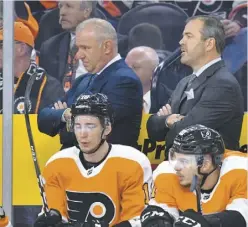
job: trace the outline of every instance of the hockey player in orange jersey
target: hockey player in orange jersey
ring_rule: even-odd
[[[107,143],[106,138],[111,132],[111,128],[114,127],[112,109],[105,95],[99,93],[91,95],[81,95],[71,109],[72,118],[70,128],[74,131],[78,144],[75,146],[61,151],[52,156],[45,166],[43,174],[44,180],[44,187],[49,208],[57,210],[62,216],[63,221],[73,223],[77,222],[84,223],[88,226],[94,221],[101,224],[101,226],[111,226],[122,227],[141,226],[140,219],[140,214],[145,207],[145,203],[149,198],[148,190],[152,188],[152,172],[149,160],[143,153],[129,146],[117,145]],[[37,220],[34,226],[37,227],[46,226],[46,219],[50,217],[42,215]]]
[[[5,216],[5,213],[2,207],[0,205],[0,227],[12,227],[11,223],[10,223],[8,218],[9,217]]]
[[[200,227],[244,227],[248,226],[248,214],[247,183],[248,161],[247,154],[233,151],[224,153],[225,149],[223,141],[219,133],[211,129],[201,125],[195,125],[182,130],[176,137],[172,147],[169,151],[169,161],[165,161],[159,165],[153,174],[154,184],[155,184],[154,191],[148,207],[142,212],[141,217],[142,227],[149,227],[153,226],[160,227],[187,227],[191,226]]]

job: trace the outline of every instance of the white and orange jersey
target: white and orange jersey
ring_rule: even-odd
[[[151,165],[148,158],[141,152],[129,146],[117,145],[113,145],[106,159],[97,167],[86,170],[80,161],[79,154],[80,150],[75,147],[69,148],[61,151],[52,156],[46,165],[43,174],[45,186],[44,186],[47,198],[49,208],[53,208],[59,210],[63,217],[72,221],[76,220],[82,222],[89,221],[93,218],[101,218],[111,226],[119,223],[123,221],[129,221],[132,226],[140,226],[139,216],[145,207],[145,202],[149,200],[149,192],[152,186],[152,174]]]
[[[226,210],[235,210],[240,212],[244,217],[248,226],[248,211],[247,182],[248,162],[248,158],[247,154],[234,151],[225,154],[220,173],[219,180],[210,194],[201,193],[202,214],[208,214],[220,212]],[[171,214],[177,219],[179,215],[179,211],[184,211],[188,209],[193,209],[197,212],[197,201],[195,192],[191,192],[189,188],[181,186],[175,171],[168,161],[163,161],[153,173],[154,185],[154,194],[149,203],[153,205],[158,205],[160,206]]]
[[[9,220],[7,216],[5,217],[0,219],[0,227],[12,227],[11,222],[10,224]]]

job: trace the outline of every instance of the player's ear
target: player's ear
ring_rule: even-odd
[[[105,126],[104,135],[106,137],[111,133],[112,129],[111,124],[109,124]]]
[[[213,166],[213,165],[210,155],[205,155],[204,158],[203,163],[201,168],[201,172],[204,173],[208,173],[212,170]]]

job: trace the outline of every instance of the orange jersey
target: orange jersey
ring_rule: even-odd
[[[233,151],[225,154],[220,173],[219,180],[210,194],[201,193],[202,214],[208,214],[220,212],[226,210],[235,210],[240,212],[244,217],[248,225],[248,214],[247,183],[248,161],[248,156],[242,153]],[[160,206],[171,214],[177,219],[179,215],[179,211],[184,211],[188,209],[193,209],[197,212],[197,201],[195,192],[191,192],[189,188],[181,186],[175,171],[172,167],[169,162],[165,161],[158,166],[158,167],[154,172],[153,177],[155,186],[154,191],[154,198],[150,200],[150,204],[156,205]]]
[[[139,216],[145,207],[145,200],[149,199],[149,193],[147,193],[152,186],[152,172],[150,163],[147,157],[139,151],[131,147],[120,145],[112,145],[111,150],[105,160],[100,165],[86,170],[79,159],[79,149],[75,147],[65,149],[52,156],[46,165],[43,174],[45,186],[44,187],[49,208],[53,208],[59,210],[64,219],[83,222],[89,221],[93,218],[101,218],[111,226],[124,221],[129,221],[131,225],[140,226]]]
[[[11,223],[9,222],[8,217],[6,217],[1,219],[0,220],[0,227],[12,227]]]

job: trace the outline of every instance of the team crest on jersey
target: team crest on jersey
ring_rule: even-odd
[[[14,101],[14,107],[17,111],[19,114],[24,114],[25,112],[25,105],[24,103],[25,97],[22,96],[18,98]],[[31,103],[29,100],[28,111],[29,113],[31,110]]]
[[[109,224],[114,220],[116,211],[115,212],[115,207],[114,203],[111,198],[107,195],[101,192],[84,192],[66,191],[68,208],[68,213],[70,221],[74,222],[78,222],[85,223],[85,222],[92,223],[93,221],[97,221],[101,222],[102,221],[106,222],[105,224]]]

